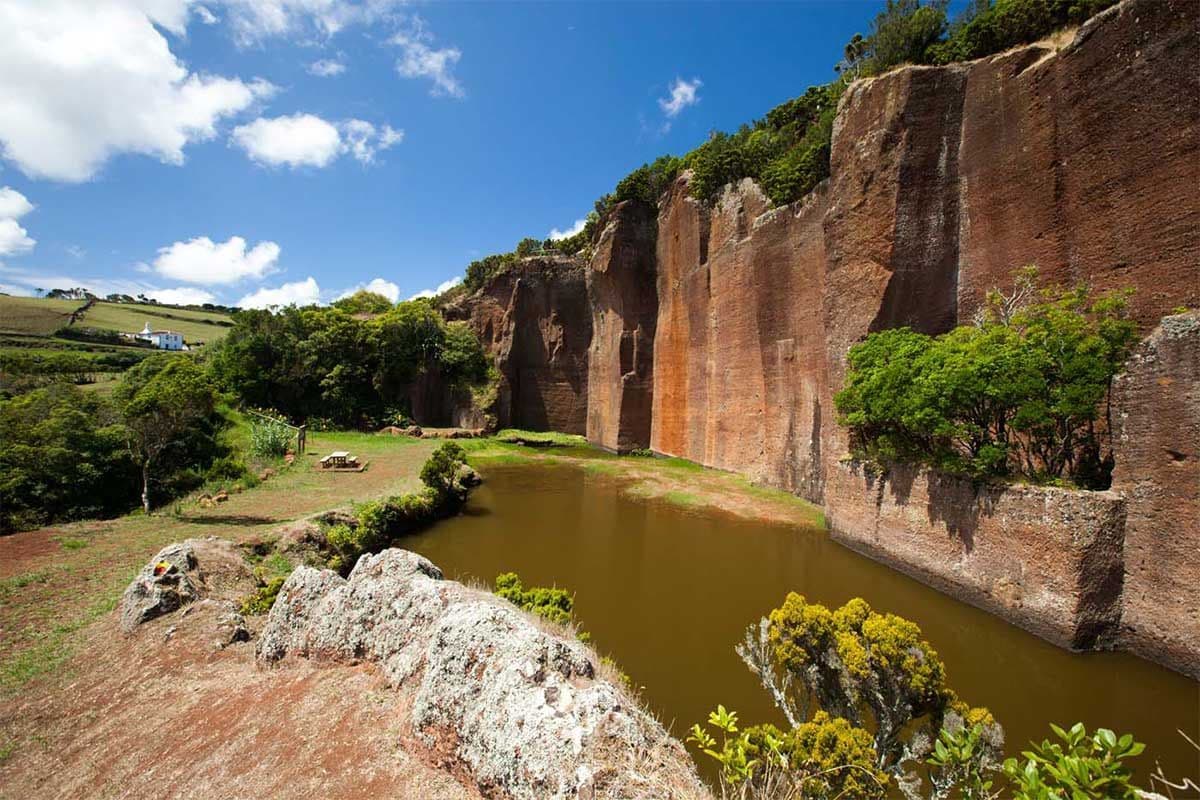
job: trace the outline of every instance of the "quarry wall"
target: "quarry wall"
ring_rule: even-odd
[[[1075,647],[1119,645],[1200,678],[1200,377],[1200,324],[1171,312],[1200,305],[1200,4],[1188,0],[1124,0],[1061,41],[1035,44],[963,65],[904,68],[848,87],[834,124],[830,178],[794,205],[773,208],[752,180],[729,186],[711,207],[690,197],[686,172],[663,194],[657,210],[619,206],[595,244],[591,261],[527,259],[467,300],[465,313],[494,354],[504,376],[497,408],[500,423],[580,433],[614,451],[642,447],[737,472],[824,505],[835,538],[957,597],[982,606],[1056,642]],[[969,322],[990,289],[1009,285],[1014,270],[1035,263],[1044,283],[1134,289],[1129,308],[1146,340],[1114,391],[1112,429],[1117,468],[1111,493],[1026,488],[980,489],[928,473],[870,477],[845,460],[849,447],[831,400],[844,379],[846,351],[871,331],[905,325],[932,335]]]

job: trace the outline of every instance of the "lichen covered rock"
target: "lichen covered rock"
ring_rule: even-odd
[[[258,644],[259,663],[271,664],[291,655],[337,662],[375,661],[391,686],[401,687],[412,702],[409,735],[445,765],[469,776],[484,793],[516,798],[707,797],[682,746],[617,686],[597,676],[597,657],[588,647],[563,632],[552,630],[496,596],[443,579],[441,571],[423,556],[393,549],[361,558],[347,581],[329,571],[298,568],[283,586]]]
[[[190,542],[169,544],[145,565],[123,594],[120,606],[121,627],[127,632],[131,632],[140,624],[176,610],[199,597],[199,590],[193,578],[197,568],[196,556]]]

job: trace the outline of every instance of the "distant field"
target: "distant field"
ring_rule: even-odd
[[[202,343],[209,344],[222,338],[230,329],[226,326],[215,323],[231,321],[229,316],[223,314],[162,307],[153,305],[125,304],[98,302],[85,313],[77,325],[85,327],[129,333],[142,330],[147,321],[153,330],[164,329],[182,333],[188,344]]]
[[[67,324],[72,313],[83,305],[84,301],[0,296],[0,331],[48,336]]]

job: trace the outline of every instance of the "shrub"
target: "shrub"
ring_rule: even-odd
[[[288,451],[293,435],[292,429],[282,422],[254,417],[249,421],[251,450],[255,456],[266,458],[281,457]]]
[[[933,338],[904,328],[876,332],[850,349],[845,386],[835,397],[841,423],[850,427],[855,454],[886,464],[897,461],[922,463],[980,478],[1019,476],[1039,481],[1069,478],[1088,488],[1105,488],[1110,482],[1112,455],[1102,453],[1102,430],[1097,424],[1112,381],[1135,343],[1136,327],[1125,316],[1127,292],[1109,293],[1094,299],[1086,288],[1043,290],[1039,302],[1032,302],[1035,271],[1021,272],[1011,295],[992,293],[976,323]]]
[[[692,726],[688,740],[721,765],[720,777],[724,794],[766,798],[848,798],[854,800],[872,800],[885,797],[890,784],[890,777],[877,766],[870,733],[821,710],[811,720],[784,732],[770,723],[739,730],[736,714],[721,705],[709,715],[708,724],[722,736],[719,748],[715,737],[698,724]]]
[[[494,593],[521,608],[551,622],[568,625],[572,620],[574,597],[564,589],[553,587],[531,587],[526,589],[516,573],[509,572],[498,575],[495,581]]]
[[[447,441],[438,447],[423,464],[420,475],[421,481],[428,487],[443,497],[463,495],[458,480],[459,471],[467,462],[465,452],[461,446],[452,441]]]
[[[240,608],[240,612],[245,615],[259,615],[268,613],[273,605],[287,577],[279,576],[272,579],[243,601]]]
[[[994,3],[983,1],[970,5],[962,17],[955,22],[946,40],[932,45],[928,49],[925,60],[929,63],[942,64],[983,57],[1021,44],[1033,42],[1066,25],[1078,24],[1113,4],[1118,0],[998,0]]]
[[[1145,747],[1128,734],[1118,737],[1113,731],[1102,728],[1089,736],[1083,724],[1077,723],[1068,731],[1054,725],[1050,726],[1061,743],[1047,740],[1022,753],[1023,759],[1010,758],[1004,762],[1004,771],[1013,784],[1015,800],[1045,800],[1058,797],[1087,798],[1109,798],[1113,800],[1132,800],[1142,795],[1132,783],[1132,771],[1124,761],[1141,754]]]

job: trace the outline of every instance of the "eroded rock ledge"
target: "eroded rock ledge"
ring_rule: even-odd
[[[415,553],[394,549],[361,558],[347,581],[334,573],[301,566],[284,584],[257,645],[259,665],[270,666],[290,656],[337,663],[375,662],[392,688],[402,688],[411,705],[408,735],[446,767],[473,781],[486,796],[521,798],[708,797],[683,747],[616,685],[598,674],[600,662],[587,646],[544,625],[494,595],[445,580],[438,567]]]

